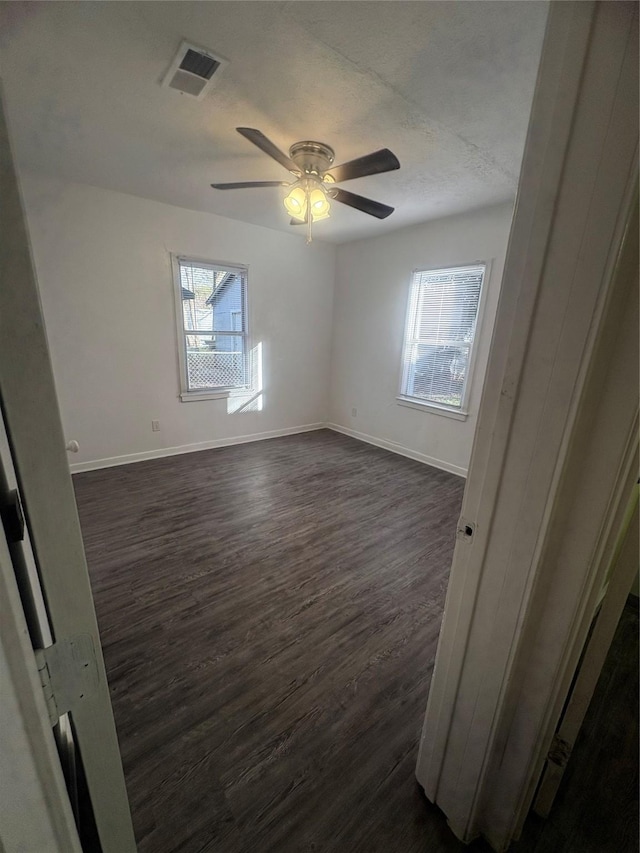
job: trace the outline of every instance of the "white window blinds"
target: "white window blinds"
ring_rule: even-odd
[[[468,391],[467,387],[480,299],[485,270],[484,264],[446,269],[414,272],[412,280],[403,353],[402,396],[414,401],[434,404],[448,409],[463,411]]]
[[[248,337],[246,304],[247,268],[220,265],[178,257],[177,294],[180,307],[178,320],[181,348],[181,361],[183,392],[221,391],[246,387],[248,383]]]

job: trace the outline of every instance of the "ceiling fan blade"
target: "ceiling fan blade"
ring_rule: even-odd
[[[292,159],[281,151],[260,131],[253,128],[239,127],[235,130],[251,142],[294,174],[299,175],[300,171]]]
[[[278,181],[266,181],[264,182],[239,182],[217,183],[211,184],[211,187],[220,190],[225,190],[251,188],[289,186],[290,183]]]
[[[328,173],[337,183],[369,175],[387,172],[401,168],[397,158],[390,150],[385,148],[330,169]]]
[[[339,188],[335,188],[330,191],[329,195],[337,201],[359,210],[380,219],[384,219],[394,212],[394,208],[384,204],[361,196]]]

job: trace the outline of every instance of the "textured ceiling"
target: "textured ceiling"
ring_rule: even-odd
[[[82,2],[10,2],[0,4],[0,69],[19,167],[282,230],[290,230],[278,188],[217,193],[208,186],[213,181],[287,179],[289,173],[234,132],[237,125],[257,127],[285,151],[297,139],[315,139],[331,144],[340,163],[382,147],[389,147],[401,161],[401,171],[350,181],[344,188],[397,207],[385,222],[334,203],[331,219],[317,224],[314,237],[339,242],[382,233],[410,224],[510,199],[515,192],[546,17],[547,3],[522,0],[499,2],[368,2],[364,0],[333,2]],[[217,85],[200,101],[158,85],[183,38],[218,52],[230,60]]]

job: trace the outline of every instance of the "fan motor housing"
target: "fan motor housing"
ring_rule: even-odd
[[[332,148],[326,144],[314,141],[302,141],[293,144],[289,150],[289,155],[304,174],[309,174],[322,176],[327,171],[331,168],[335,158],[335,154]]]

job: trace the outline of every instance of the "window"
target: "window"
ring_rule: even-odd
[[[246,296],[247,288],[247,271],[245,267],[220,264],[179,257],[174,259],[177,314],[180,355],[181,385],[182,399],[198,399],[222,396],[234,389],[246,388],[248,384],[248,344]]]
[[[411,286],[403,352],[401,400],[407,401],[465,415],[476,325],[485,270],[484,264],[454,268],[414,272]]]

